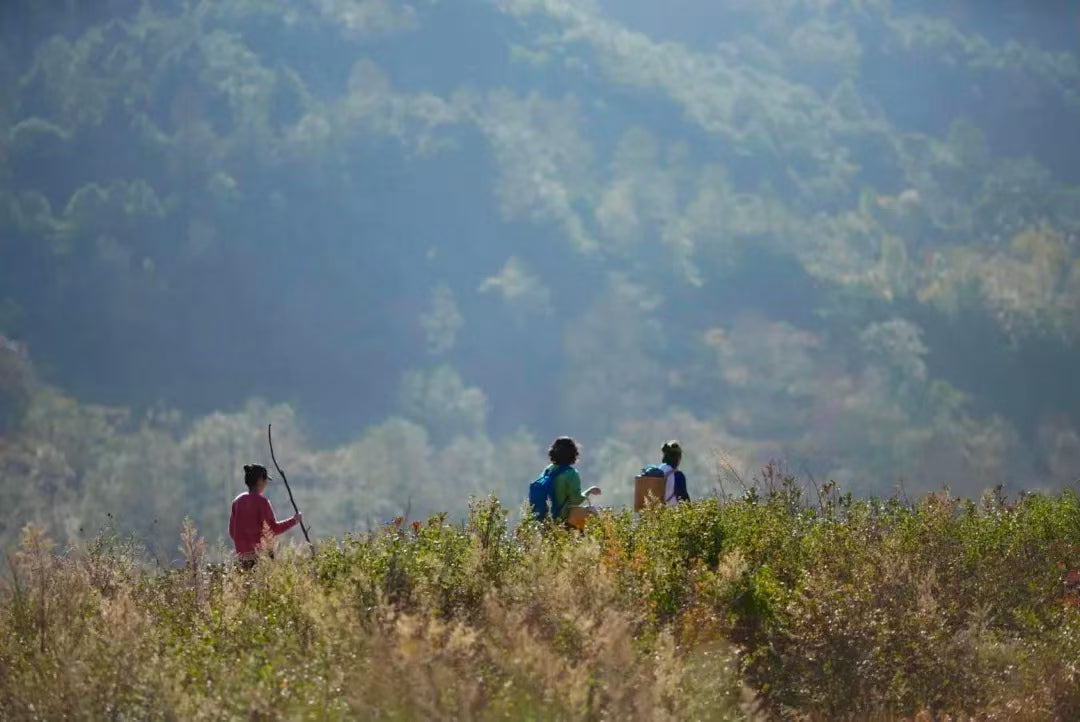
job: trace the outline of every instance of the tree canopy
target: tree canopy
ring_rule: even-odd
[[[540,464],[548,438],[568,432],[584,441],[583,473],[617,494],[666,437],[683,437],[692,488],[712,489],[717,458],[745,472],[776,456],[866,493],[947,484],[966,494],[991,485],[1061,486],[1080,470],[1080,169],[1080,64],[1068,5],[796,0],[776,2],[505,0],[495,3],[380,0],[110,2],[19,3],[0,9],[0,456],[4,489],[18,502],[2,540],[31,518],[70,532],[112,516],[147,535],[176,532],[185,513],[218,533],[242,463],[264,457],[264,423],[274,420],[319,535],[351,528],[404,509],[464,511],[467,494],[495,491],[514,504]]]

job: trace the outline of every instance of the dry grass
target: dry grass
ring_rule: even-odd
[[[205,548],[189,532],[182,544],[189,556],[188,568],[160,573],[139,570],[137,549],[108,540],[88,550],[57,555],[40,533],[30,529],[12,558],[0,616],[0,710],[4,719],[650,719],[741,719],[744,699],[733,666],[709,668],[710,679],[687,673],[692,668],[703,671],[702,659],[679,653],[670,630],[645,631],[640,615],[622,603],[614,571],[597,564],[599,545],[592,541],[541,543],[528,560],[505,558],[501,583],[474,597],[464,586],[467,576],[492,571],[491,541],[485,550],[478,534],[435,522],[419,536],[394,530],[364,540],[348,540],[336,551],[326,548],[315,562],[302,553],[280,553],[246,574],[204,563]]]
[[[711,720],[761,718],[810,719],[1075,719],[1080,712],[1080,615],[1061,599],[1059,562],[1075,566],[1080,507],[1074,495],[1026,498],[1011,506],[991,497],[980,506],[936,496],[915,503],[856,501],[830,493],[808,508],[792,486],[786,483],[758,498],[702,502],[675,510],[651,510],[640,518],[605,513],[582,536],[524,526],[511,533],[496,502],[475,502],[467,525],[452,526],[439,517],[321,546],[316,557],[288,549],[246,573],[207,563],[207,550],[190,527],[181,541],[188,566],[166,572],[144,568],[136,546],[101,537],[84,549],[57,552],[42,533],[27,528],[0,592],[0,713],[4,719],[392,719]]]

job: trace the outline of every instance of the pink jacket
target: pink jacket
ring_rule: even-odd
[[[292,528],[297,522],[295,517],[282,521],[276,521],[270,501],[263,495],[248,491],[240,494],[232,501],[229,531],[238,555],[249,555],[255,552],[263,538],[264,530],[268,530],[274,535],[282,534]]]

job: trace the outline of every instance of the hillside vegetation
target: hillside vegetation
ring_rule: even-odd
[[[1080,168],[1080,74],[1074,5],[1060,0],[289,0],[10,0],[0,3],[0,658],[0,719],[657,719],[1080,718],[1080,624],[1074,591],[1080,530]],[[223,536],[243,464],[267,463],[267,423],[317,548],[285,548],[247,575],[226,568]],[[582,482],[602,487],[606,512],[580,536],[519,525],[519,504],[560,434],[580,441]],[[672,437],[681,440],[692,506],[629,514],[633,475]],[[280,517],[291,511],[280,485],[268,491]],[[807,486],[768,461],[782,458]]]
[[[737,498],[648,510],[636,521],[629,512],[607,513],[589,523],[585,536],[526,525],[508,530],[505,511],[495,499],[473,500],[468,522],[397,520],[374,532],[321,543],[314,557],[300,547],[282,550],[247,574],[206,562],[207,545],[190,526],[183,535],[184,569],[148,569],[137,548],[112,535],[61,553],[40,530],[26,529],[0,597],[0,707],[6,719],[103,718],[152,719],[739,719],[962,718],[1026,720],[1075,719],[1080,712],[1080,608],[1062,592],[1062,565],[1075,565],[1080,548],[1080,500],[1073,492],[1008,501],[990,492],[978,504],[935,493],[917,500],[856,500],[830,487],[809,492],[771,467]]]
[[[11,514],[0,522],[0,548],[12,545],[24,521],[39,521],[66,543],[112,520],[166,557],[188,514],[211,540],[220,537],[242,463],[266,461],[263,429],[272,420],[319,537],[366,529],[405,510],[464,517],[467,496],[494,493],[516,505],[551,439],[567,432],[583,443],[582,476],[627,501],[630,476],[672,436],[684,442],[692,494],[708,493],[717,455],[744,475],[775,457],[862,495],[949,488],[972,497],[989,487],[1061,489],[1080,470],[1080,174],[1080,81],[1074,8],[1063,2],[828,0],[671,0],[662,11],[655,0],[295,0],[12,2],[0,6],[0,417],[0,486]]]

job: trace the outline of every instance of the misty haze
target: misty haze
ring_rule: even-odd
[[[7,0],[0,6],[0,549],[23,553],[45,535],[62,550],[106,534],[135,541],[146,566],[192,569],[191,554],[230,554],[230,504],[244,490],[245,464],[267,465],[273,477],[266,426],[311,538],[329,548],[344,536],[415,523],[470,530],[484,571],[500,575],[491,528],[512,536],[554,438],[571,435],[580,447],[580,486],[616,515],[633,504],[635,475],[661,460],[661,444],[679,440],[690,500],[758,500],[761,489],[793,484],[824,515],[854,500],[1003,499],[1038,491],[1064,505],[1037,527],[1055,550],[1080,541],[1080,18],[1075,4],[1056,0]],[[743,678],[774,712],[797,708],[828,716],[877,710],[967,709],[946,694],[905,687],[850,708],[804,696],[765,674],[768,657],[743,659]],[[985,541],[979,553],[1039,570],[1057,595],[1080,556],[1008,557],[1034,543]],[[674,591],[630,591],[651,603],[649,620],[710,629]],[[756,557],[723,556],[720,548],[686,553],[711,579],[744,579]],[[817,589],[794,571],[715,596],[743,611],[761,590]],[[970,586],[956,595],[1014,631],[1032,629],[1042,611],[1007,613]],[[783,656],[757,621],[716,634]],[[13,572],[11,629],[34,628],[20,578]],[[469,527],[493,494],[507,511],[507,527]],[[484,596],[464,591],[453,603],[424,601],[435,620]],[[265,492],[279,517],[292,515],[291,499],[275,478]],[[824,641],[791,631],[814,659],[841,659]],[[1014,567],[964,574],[993,589]],[[1080,713],[1047,691],[1048,720]],[[707,511],[682,509],[687,527],[710,530]],[[755,602],[754,620],[789,607]],[[0,632],[0,669],[15,664]],[[654,679],[626,660],[627,679]],[[323,559],[320,580],[344,573]]]
[[[272,420],[318,537],[367,527],[405,511],[463,513],[469,496],[492,493],[516,508],[555,434],[570,434],[582,443],[581,475],[609,490],[605,504],[629,504],[633,473],[670,437],[684,441],[688,479],[699,497],[752,478],[768,460],[863,495],[942,489],[972,496],[1001,483],[1008,489],[1059,488],[1080,476],[1080,256],[1080,122],[1076,25],[1057,21],[1052,5],[897,3],[887,13],[875,4],[734,2],[562,1],[365,2],[144,4],[118,0],[50,9],[31,2],[6,3],[2,15],[2,196],[0,455],[8,514],[0,535],[8,543],[28,519],[68,535],[106,521],[171,545],[186,514],[211,538],[221,535],[242,463],[266,460],[264,426]]]

